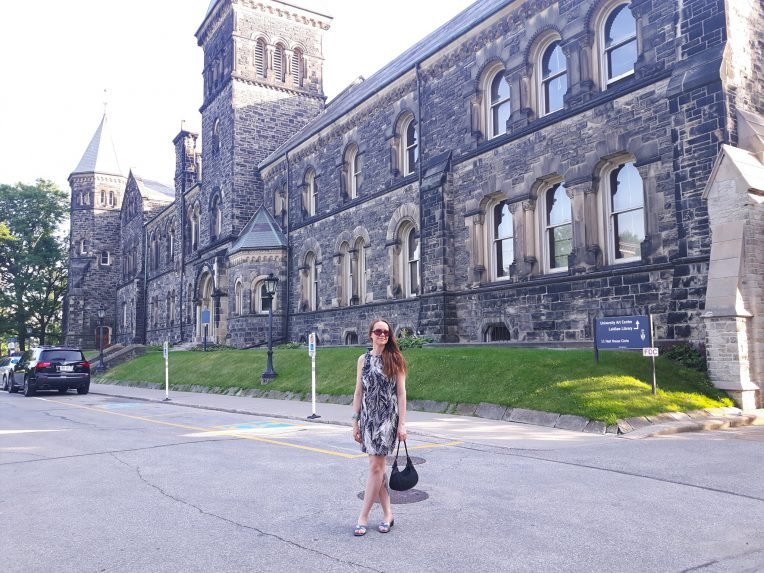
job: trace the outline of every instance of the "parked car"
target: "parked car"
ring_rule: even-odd
[[[79,348],[74,348],[55,346],[43,346],[26,351],[14,368],[14,376],[7,390],[12,393],[22,389],[25,396],[32,396],[39,390],[57,390],[62,394],[73,388],[77,390],[78,394],[88,394],[90,384],[90,365]]]
[[[13,376],[14,367],[21,357],[21,353],[5,356],[0,359],[0,380],[3,390],[8,390],[8,386]]]

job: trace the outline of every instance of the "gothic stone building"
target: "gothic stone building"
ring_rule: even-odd
[[[651,313],[659,341],[685,341],[707,348],[714,382],[746,406],[761,404],[759,388],[764,380],[764,193],[764,99],[761,88],[764,21],[762,3],[725,0],[480,0],[364,81],[361,77],[328,103],[322,91],[323,40],[332,18],[279,0],[213,0],[195,35],[204,53],[201,137],[182,129],[177,138],[174,188],[119,171],[104,120],[70,179],[72,190],[70,288],[65,310],[67,342],[92,347],[98,326],[97,307],[105,307],[103,335],[108,342],[145,343],[199,341],[208,315],[207,335],[213,342],[247,348],[266,340],[269,299],[263,294],[263,279],[272,273],[280,279],[273,305],[276,339],[299,340],[314,331],[322,344],[363,344],[370,319],[387,316],[397,328],[425,334],[440,342],[496,342],[579,345],[592,342],[594,318]]]

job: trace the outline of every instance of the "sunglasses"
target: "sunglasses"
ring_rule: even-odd
[[[385,336],[388,337],[389,335],[389,330],[377,329],[373,330],[371,333],[379,337]]]

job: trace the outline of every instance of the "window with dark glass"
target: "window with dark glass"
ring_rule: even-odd
[[[563,97],[567,90],[568,85],[567,78],[567,62],[559,41],[555,41],[545,49],[542,59],[542,95],[543,115],[557,111],[563,108],[564,102]]]
[[[419,239],[417,235],[416,229],[412,227],[407,233],[406,243],[407,245],[407,266],[408,296],[416,296],[418,292],[418,288],[420,253]]]
[[[418,159],[418,136],[414,119],[412,118],[406,123],[405,134],[404,165],[404,175],[408,175],[413,173]]]

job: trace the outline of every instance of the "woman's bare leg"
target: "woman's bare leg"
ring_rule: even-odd
[[[383,472],[383,480],[378,493],[378,496],[383,513],[383,521],[388,523],[392,522],[393,517],[391,504],[391,500],[387,486],[387,481],[386,476]]]
[[[384,485],[385,465],[385,456],[369,455],[369,470],[362,509],[357,524],[368,524],[369,514],[375,501],[380,497],[381,499],[380,488]]]

